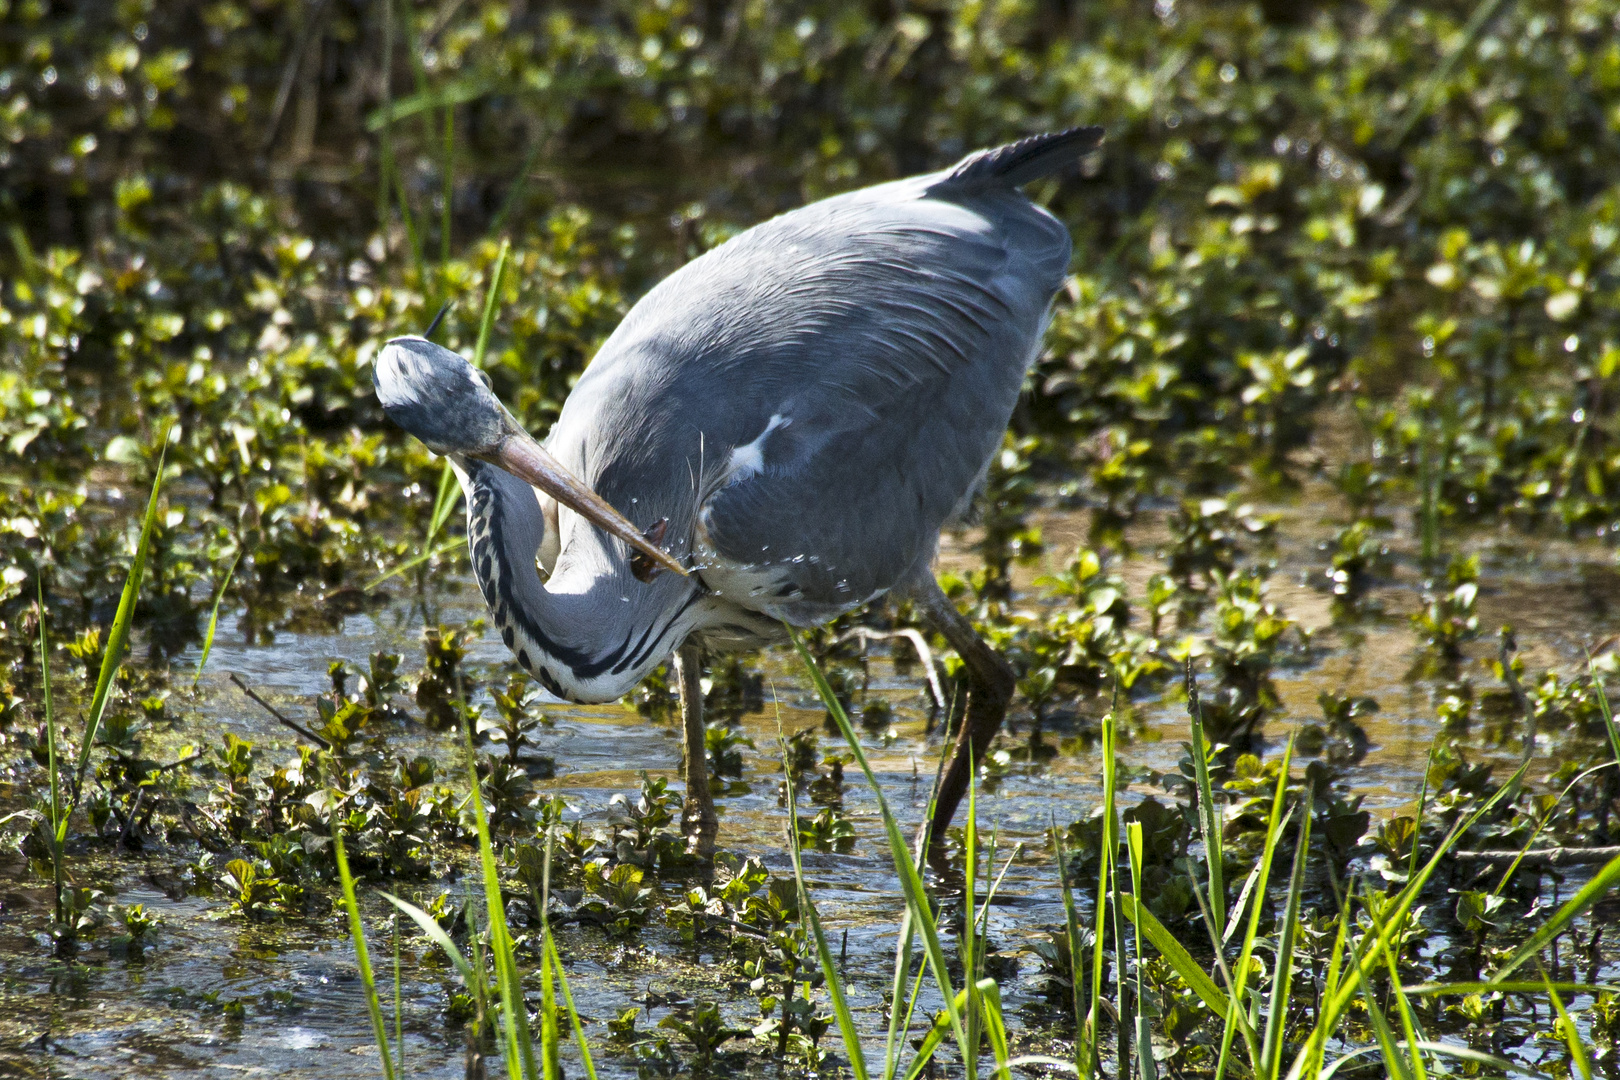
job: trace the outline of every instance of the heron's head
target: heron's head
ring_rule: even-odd
[[[488,387],[480,373],[462,356],[415,335],[388,340],[375,362],[374,381],[379,400],[389,418],[436,453],[486,461],[527,482],[651,559],[658,566],[685,575],[685,569],[567,470],[517,423]]]
[[[497,447],[517,426],[474,367],[461,355],[418,336],[403,336],[388,341],[375,363],[374,380],[378,398],[389,418],[436,453],[476,457]]]

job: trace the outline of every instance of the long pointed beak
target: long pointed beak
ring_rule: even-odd
[[[685,577],[689,572],[668,553],[649,540],[609,504],[569,472],[534,439],[520,431],[509,435],[491,451],[476,455],[545,492],[607,533],[620,539],[653,561],[657,566]]]

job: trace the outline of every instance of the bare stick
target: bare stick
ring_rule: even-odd
[[[1597,864],[1606,863],[1620,855],[1620,846],[1602,846],[1598,847],[1563,847],[1533,850],[1523,853],[1522,865],[1530,867],[1552,867]],[[1454,851],[1451,856],[1459,862],[1493,865],[1510,863],[1519,858],[1521,852],[1509,850],[1491,850],[1487,851]]]
[[[235,673],[231,673],[228,678],[249,697],[267,711],[279,722],[306,739],[318,744],[323,748],[330,750],[332,746],[327,740],[303,727],[283,714],[245,684]]]

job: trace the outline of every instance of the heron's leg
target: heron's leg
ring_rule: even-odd
[[[923,572],[910,583],[907,591],[932,629],[941,634],[962,659],[967,673],[968,695],[965,718],[938,787],[931,825],[931,847],[938,850],[956,810],[967,791],[974,766],[984,760],[992,741],[1002,723],[1015,688],[1015,675],[1009,663],[980,637],[972,625],[941,590],[931,572]]]
[[[705,859],[713,857],[718,821],[709,786],[706,755],[700,651],[696,643],[688,642],[680,647],[673,658],[678,681],[683,731],[683,772],[686,788],[682,827],[687,839],[689,853]]]

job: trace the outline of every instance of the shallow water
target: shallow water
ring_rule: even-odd
[[[92,944],[71,963],[51,958],[48,945],[25,928],[40,927],[47,894],[20,864],[9,867],[0,906],[0,1076],[369,1077],[380,1075],[351,948],[336,918],[262,926],[220,916],[223,900],[180,895],[161,852],[99,865],[97,878],[124,903],[142,903],[165,920],[154,943],[137,962]],[[1405,616],[1417,607],[1421,582],[1409,556],[1369,598],[1384,613],[1347,628],[1334,626],[1316,544],[1328,531],[1307,509],[1281,505],[1270,597],[1313,636],[1310,660],[1277,673],[1287,713],[1266,730],[1273,751],[1297,724],[1320,717],[1315,695],[1323,689],[1374,696],[1382,711],[1361,721],[1373,745],[1345,779],[1378,817],[1412,805],[1437,726],[1430,695],[1436,681],[1413,676],[1422,649]],[[403,598],[373,614],[348,616],[337,633],[279,631],[270,645],[246,643],[226,618],[200,693],[172,738],[216,746],[225,730],[257,743],[268,762],[292,753],[293,738],[226,680],[233,671],[296,715],[308,716],[308,699],[328,686],[327,663],[340,657],[361,665],[376,650],[403,652],[407,671],[418,661],[423,622],[462,622],[482,613],[476,594],[462,584],[424,602]],[[1016,765],[979,802],[980,821],[998,831],[999,860],[1026,844],[1006,875],[991,923],[991,939],[1019,962],[1020,977],[1002,982],[1013,1023],[1036,1001],[1030,940],[1063,920],[1054,869],[1041,846],[1043,829],[1087,815],[1098,796],[1100,759],[1082,732],[1107,708],[1098,698],[1047,724],[1046,739],[1062,751],[1043,766]],[[1607,548],[1524,539],[1505,533],[1471,538],[1482,557],[1481,639],[1468,647],[1471,658],[1495,655],[1494,628],[1511,621],[1531,671],[1553,666],[1568,670],[1620,627],[1620,575]],[[657,1024],[671,1000],[718,999],[732,1022],[752,1026],[758,1010],[735,968],[655,923],[627,948],[590,929],[567,928],[559,934],[578,1004],[595,1043],[606,1035],[604,1023],[629,1003],[643,1004],[642,1029]],[[853,1005],[871,1033],[880,1032],[900,901],[870,793],[851,777],[844,805],[861,835],[850,855],[806,853],[812,891],[850,979]],[[649,722],[624,706],[546,706],[551,723],[534,733],[537,751],[555,757],[558,777],[539,786],[563,794],[587,821],[604,817],[611,795],[636,789],[638,768],[679,780],[677,728]],[[776,725],[787,733],[821,724],[822,711],[793,661],[778,651],[761,658],[772,706],[742,721],[758,750],[744,750],[746,792],[720,798],[722,849],[760,858],[775,874],[791,875],[777,795]],[[919,823],[941,741],[931,735],[920,668],[901,678],[875,645],[870,690],[896,709],[892,736],[868,738],[868,751],[904,827]],[[411,938],[402,959],[408,1076],[462,1076],[462,1043],[442,1018],[448,970]],[[1187,731],[1181,704],[1149,696],[1134,703],[1138,725],[1121,752],[1130,765],[1173,772]],[[511,660],[496,636],[486,633],[468,656],[469,671],[486,684],[504,682]],[[1084,537],[1084,517],[1053,512],[1040,520],[1054,566]],[[448,758],[460,740],[402,723],[390,750]],[[1119,567],[1137,596],[1158,563],[1151,522],[1135,539],[1141,554]],[[382,987],[391,986],[391,942],[376,931],[384,912],[373,902],[372,947]],[[1470,744],[1473,756],[1517,761],[1515,738],[1494,751],[1483,736]],[[966,567],[968,535],[947,537],[941,564]],[[602,1075],[633,1075],[633,1061],[597,1051]],[[1028,741],[1029,716],[1014,716],[1006,746]],[[1021,602],[1032,602],[1033,568],[1021,568]],[[1126,803],[1160,791],[1143,782],[1125,790]],[[436,895],[435,885],[405,889],[408,897]],[[183,672],[196,662],[194,651],[176,661]],[[1474,664],[1477,686],[1492,679]]]

